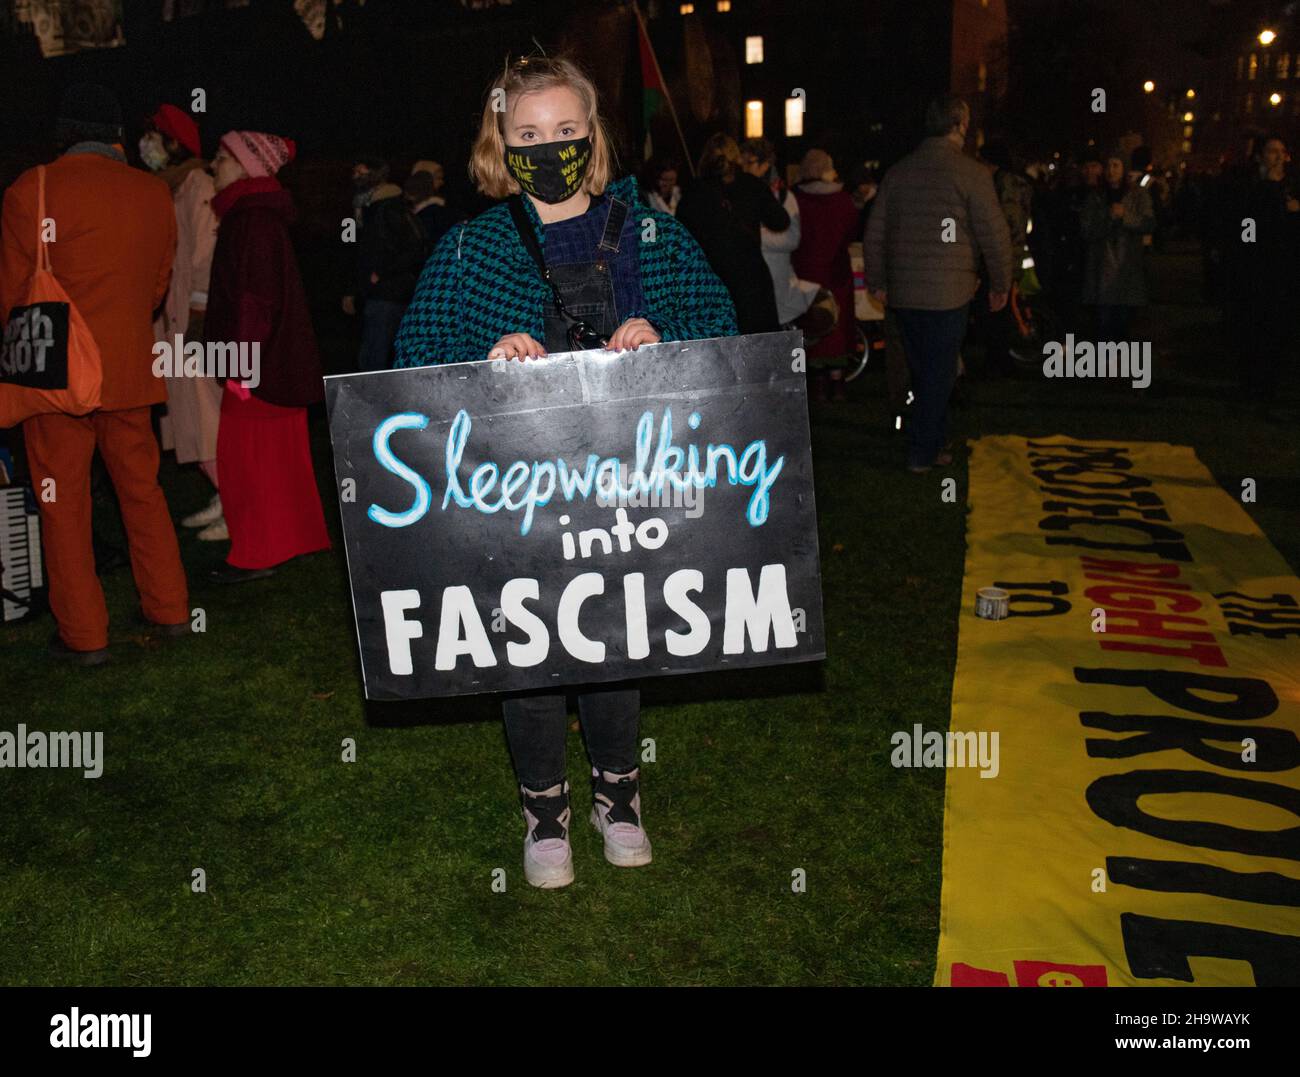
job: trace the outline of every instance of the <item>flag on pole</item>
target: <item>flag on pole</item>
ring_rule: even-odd
[[[644,151],[646,159],[650,158],[653,152],[652,139],[652,119],[664,107],[668,97],[667,90],[657,64],[644,22],[638,18],[638,34],[640,65],[642,84],[642,114],[645,137]]]
[[[694,168],[678,118],[662,72],[649,37],[644,17],[635,1],[630,5],[637,21],[638,31],[638,46],[642,84],[642,109],[645,132],[644,154],[647,160],[652,156],[652,121],[662,108],[666,107],[678,137],[686,164],[693,177]]]

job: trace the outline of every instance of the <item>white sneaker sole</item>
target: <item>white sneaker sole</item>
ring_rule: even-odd
[[[524,866],[525,878],[529,884],[537,888],[548,889],[561,888],[571,884],[575,877],[571,855],[564,863],[557,865],[540,864],[529,860],[525,855]]]
[[[604,855],[606,860],[614,866],[625,867],[643,866],[652,862],[652,851],[648,836],[639,849],[629,849],[610,840],[603,830],[598,809],[593,805],[589,819],[593,827],[604,838]]]

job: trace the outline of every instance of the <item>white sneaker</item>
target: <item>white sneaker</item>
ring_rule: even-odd
[[[199,531],[196,537],[202,541],[225,541],[229,539],[229,533],[224,517],[219,517],[216,521]]]
[[[223,515],[223,510],[219,493],[214,495],[206,507],[181,519],[182,526],[189,528],[200,528],[205,527],[221,519]]]
[[[651,844],[641,822],[641,807],[639,793],[639,767],[624,776],[592,767],[593,806],[590,817],[591,825],[601,833],[604,840],[604,854],[607,861],[616,866],[631,867],[647,865],[652,861]]]
[[[569,831],[571,812],[569,805],[569,783],[565,781],[540,792],[535,792],[524,786],[520,786],[524,817],[528,829],[524,845],[524,877],[531,885],[541,888],[559,888],[572,884],[574,877]]]

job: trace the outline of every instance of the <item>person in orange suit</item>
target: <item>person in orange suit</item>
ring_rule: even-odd
[[[94,564],[91,524],[91,462],[98,448],[118,496],[143,618],[165,636],[188,631],[188,594],[175,531],[158,478],[160,451],[151,426],[151,405],[166,400],[166,381],[154,375],[152,315],[166,296],[176,244],[175,216],[167,183],[126,164],[121,109],[111,91],[94,83],[71,86],[62,98],[56,134],[64,153],[46,168],[46,211],[54,226],[52,269],[85,320],[102,354],[102,408],[82,417],[53,412],[32,417],[23,424],[24,441],[41,514],[51,607],[59,627],[49,646],[53,656],[93,666],[108,659],[108,612]],[[36,262],[37,173],[31,168],[6,191],[0,221],[0,318],[25,301],[25,288]]]

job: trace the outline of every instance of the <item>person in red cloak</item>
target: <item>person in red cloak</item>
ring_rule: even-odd
[[[815,397],[826,400],[828,379],[832,400],[843,400],[846,396],[844,369],[855,346],[857,329],[854,321],[853,284],[849,245],[858,236],[859,216],[851,196],[836,179],[833,161],[824,150],[811,149],[801,163],[802,182],[794,187],[802,224],[801,242],[792,259],[792,265],[799,278],[815,282],[831,292],[838,308],[838,323],[835,329],[807,349],[808,366],[817,373],[813,385]]]
[[[226,377],[217,447],[224,513],[232,544],[225,563],[210,574],[216,582],[237,583],[271,575],[277,565],[330,546],[310,452],[306,407],[324,399],[321,365],[304,289],[287,227],[296,213],[291,198],[274,176],[296,154],[293,141],[258,132],[232,131],[224,136],[212,165],[216,193],[211,204],[220,221],[210,280],[206,333],[209,343],[260,345],[260,365],[254,377]]]

